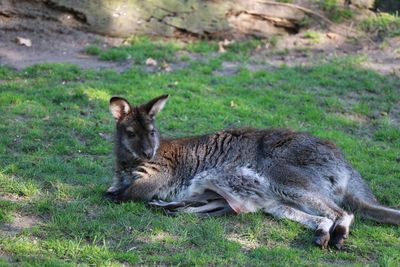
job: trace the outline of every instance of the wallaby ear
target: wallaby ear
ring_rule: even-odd
[[[126,99],[118,97],[112,97],[110,100],[109,108],[112,114],[116,121],[121,121],[126,115],[130,113],[132,109],[129,103]]]
[[[162,95],[149,101],[148,103],[144,104],[144,107],[150,117],[155,117],[164,107],[168,99],[169,95],[165,94],[167,95]]]

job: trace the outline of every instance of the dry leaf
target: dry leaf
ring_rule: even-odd
[[[227,46],[234,43],[234,41],[232,40],[224,39],[223,43],[225,47],[226,46]]]
[[[16,43],[22,46],[31,47],[32,45],[32,43],[30,39],[19,37],[16,38]]]
[[[171,72],[172,70],[171,66],[165,61],[164,60],[162,65],[165,71],[167,72]]]
[[[147,58],[145,62],[146,65],[149,66],[157,66],[158,64],[158,62],[152,58]]]
[[[329,33],[326,33],[326,36],[330,39],[336,39],[336,34],[331,32],[327,32]]]
[[[219,47],[219,53],[223,53],[227,51],[226,50],[225,47],[235,42],[233,41],[231,41],[227,39],[224,39],[224,41],[221,41],[218,43]]]
[[[222,41],[218,43],[219,47],[219,48],[218,52],[221,53],[225,53],[226,51],[224,47],[224,45]]]

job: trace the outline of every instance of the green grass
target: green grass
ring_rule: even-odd
[[[361,22],[360,26],[364,31],[379,35],[385,37],[392,37],[400,35],[400,17],[394,13],[394,15],[386,13],[377,13],[379,14],[370,17]]]
[[[319,0],[319,4],[320,6],[325,12],[329,19],[333,21],[334,22],[341,22],[348,19],[351,19],[354,15],[353,11],[347,7],[345,7],[337,2],[339,1],[337,0]]]
[[[319,32],[311,31],[312,30],[304,32],[304,35],[303,33],[304,38],[309,39],[311,42],[312,43],[316,44],[320,42],[321,38],[321,34]]]
[[[166,137],[186,136],[216,131],[228,127],[289,127],[335,141],[343,150],[346,157],[364,176],[380,201],[386,205],[400,207],[400,166],[398,159],[400,152],[400,129],[391,116],[400,98],[399,92],[400,80],[394,77],[387,77],[359,68],[359,58],[345,58],[312,67],[283,67],[252,72],[242,67],[233,76],[213,76],[214,71],[221,70],[224,60],[240,60],[248,63],[250,51],[260,45],[260,40],[234,44],[224,54],[215,53],[215,43],[202,43],[180,48],[173,44],[153,43],[147,40],[136,50],[124,47],[104,51],[100,53],[128,53],[138,60],[157,54],[175,60],[174,54],[179,48],[199,53],[200,60],[188,59],[188,66],[172,72],[146,72],[145,66],[139,65],[125,72],[82,70],[73,65],[47,64],[33,66],[18,72],[0,66],[0,172],[0,223],[11,223],[17,214],[39,218],[41,223],[13,234],[8,233],[0,226],[0,254],[23,266],[68,266],[83,265],[108,266],[141,265],[226,266],[281,266],[370,265],[395,266],[400,260],[400,229],[357,218],[344,251],[323,251],[312,244],[313,232],[296,223],[285,220],[278,220],[261,213],[215,218],[201,219],[188,215],[168,217],[158,211],[150,210],[142,202],[118,204],[106,202],[102,196],[112,179],[113,165],[113,144],[100,136],[114,132],[114,122],[108,110],[108,100],[113,95],[125,96],[134,103],[139,103],[166,92],[172,96],[158,119],[159,128]],[[0,265],[7,265],[9,260],[0,258]],[[155,47],[157,52],[144,48]]]
[[[85,49],[87,54],[98,56],[100,60],[111,61],[117,61],[132,60],[139,64],[144,64],[147,58],[151,58],[162,61],[172,61],[174,57],[174,52],[176,52],[180,46],[178,43],[171,42],[167,42],[162,40],[158,41],[152,41],[148,38],[143,36],[136,36],[138,37],[133,37],[125,41],[124,45],[121,47],[117,47],[113,48],[103,51],[95,45],[91,45]]]
[[[84,52],[89,55],[95,55],[97,56],[101,54],[102,53],[102,49],[100,48],[96,45],[90,45],[85,48]]]

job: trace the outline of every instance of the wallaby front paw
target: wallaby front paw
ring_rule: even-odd
[[[104,195],[105,199],[109,201],[115,202],[119,202],[117,200],[117,196],[115,192],[109,192],[107,191]]]
[[[119,190],[114,187],[110,187],[106,192],[104,195],[105,199],[109,200],[110,201],[118,203],[122,202],[122,200],[121,196],[122,190]]]
[[[314,239],[314,243],[315,243],[323,249],[327,249],[329,244],[330,236],[329,232],[326,231],[322,229],[317,229],[315,233]]]

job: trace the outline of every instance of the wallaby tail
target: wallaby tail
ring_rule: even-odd
[[[347,195],[345,198],[345,203],[353,210],[357,212],[362,216],[373,220],[382,223],[392,224],[396,225],[400,225],[400,210],[385,207],[378,204],[367,203],[364,199],[357,198],[357,196],[351,195]]]
[[[382,223],[386,223],[391,224],[400,225],[400,210],[398,210],[382,206],[378,203],[371,190],[364,180],[362,178],[359,173],[353,170],[348,186],[348,190],[344,199],[344,204],[348,206],[352,210],[358,212],[362,216],[373,220]]]

